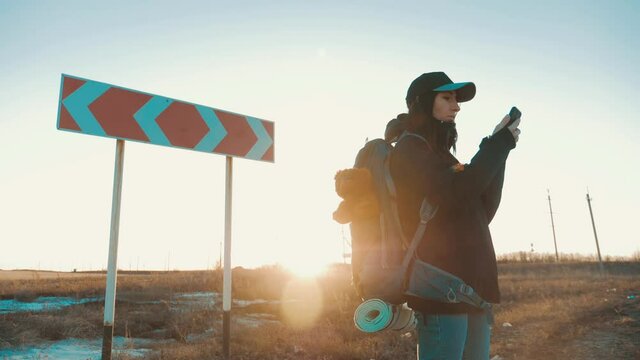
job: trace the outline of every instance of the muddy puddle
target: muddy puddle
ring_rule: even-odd
[[[99,297],[95,297],[78,299],[67,297],[39,297],[31,301],[22,301],[14,299],[0,300],[0,314],[7,314],[21,312],[31,312],[52,311],[75,305],[77,305],[94,302],[103,301],[103,298]]]
[[[53,359],[76,360],[101,359],[102,339],[74,339],[72,338],[53,342],[47,342],[28,347],[22,347],[11,349],[0,349],[0,359],[24,360],[43,359]],[[126,355],[130,357],[142,357],[150,351],[149,347],[154,344],[170,342],[146,339],[136,339],[120,337],[114,337],[113,342],[113,354]]]

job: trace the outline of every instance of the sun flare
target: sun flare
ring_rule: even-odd
[[[307,261],[302,261],[301,259],[297,261],[285,264],[285,267],[294,274],[299,277],[306,278],[315,278],[323,274],[327,269],[328,264],[319,262]]]
[[[284,289],[281,301],[281,308],[285,323],[293,328],[304,329],[313,327],[317,322],[323,310],[323,296],[321,288],[316,279],[295,279],[289,282]]]

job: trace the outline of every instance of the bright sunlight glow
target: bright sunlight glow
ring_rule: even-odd
[[[318,260],[316,261],[311,261],[308,259],[299,258],[297,259],[291,259],[284,263],[284,267],[298,277],[305,278],[315,278],[321,275],[326,271],[329,264]]]
[[[294,328],[302,329],[309,328],[315,325],[323,310],[323,296],[321,288],[315,279],[297,279],[288,283],[283,292],[281,303],[281,307],[284,317],[285,323]]]

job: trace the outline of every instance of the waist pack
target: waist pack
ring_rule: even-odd
[[[489,308],[490,304],[485,301],[468,285],[460,278],[419,259],[416,251],[425,233],[428,222],[434,217],[438,209],[424,199],[420,211],[420,222],[411,241],[407,241],[402,230],[398,213],[396,191],[389,169],[389,156],[393,146],[380,138],[368,142],[358,153],[354,167],[368,170],[371,174],[370,178],[375,192],[377,216],[351,218],[350,224],[352,248],[352,272],[353,284],[361,299],[381,299],[392,304],[403,304],[408,296],[414,296],[430,300],[449,303],[467,303],[480,308]],[[400,138],[407,136],[415,136],[427,141],[418,135],[405,132]]]

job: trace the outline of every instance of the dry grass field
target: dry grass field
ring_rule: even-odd
[[[640,359],[640,266],[640,262],[609,262],[605,264],[605,273],[601,274],[595,262],[563,262],[558,264],[539,261],[504,260],[499,266],[503,304],[496,306],[491,355],[506,359]],[[233,298],[240,300],[259,300],[233,303],[231,352],[234,359],[415,359],[415,334],[389,331],[371,335],[359,332],[353,325],[353,312],[359,302],[351,288],[348,266],[336,265],[316,279],[300,279],[277,267],[270,267],[253,270],[233,269]],[[220,292],[222,287],[221,271],[188,272],[122,273],[118,279],[115,334],[120,336],[158,340],[144,358],[186,360],[222,358],[221,301],[210,307],[177,307],[175,298],[178,293]],[[103,303],[97,301],[49,311],[0,314],[0,350],[69,338],[100,338],[102,331]],[[54,275],[14,274],[3,270],[0,274],[0,299],[16,299],[27,302],[42,296],[99,297],[104,293],[104,275],[83,273]],[[117,355],[118,359],[127,359],[128,355]]]

